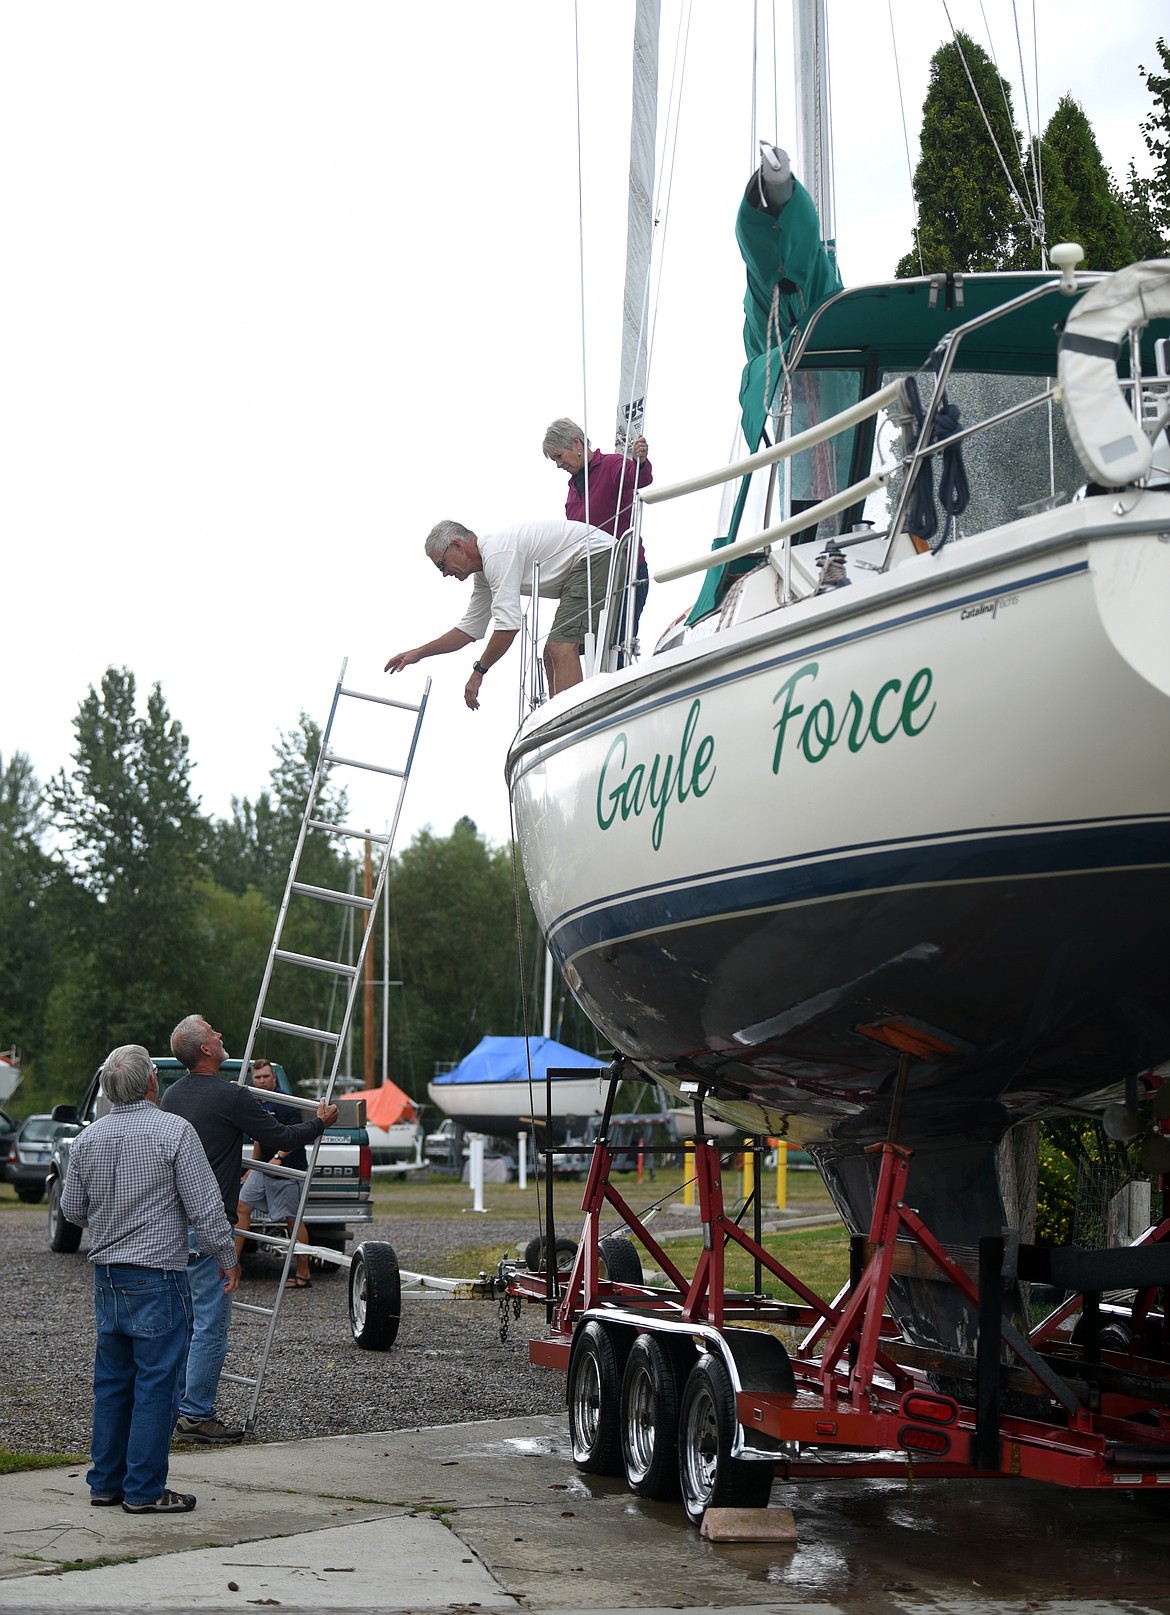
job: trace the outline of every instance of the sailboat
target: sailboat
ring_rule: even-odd
[[[577,1000],[612,1046],[677,1099],[748,1132],[786,1138],[809,1148],[852,1232],[869,1226],[882,1141],[913,1151],[912,1202],[941,1241],[962,1246],[1004,1226],[996,1149],[1018,1121],[1143,1097],[1142,1075],[1170,1056],[1170,634],[1170,470],[1164,440],[1170,393],[1170,262],[1143,263],[1109,276],[1078,271],[1076,246],[1053,249],[1050,272],[930,275],[843,290],[804,186],[769,149],[740,206],[738,235],[750,238],[748,352],[741,398],[747,457],[674,486],[639,492],[638,508],[725,482],[734,490],[734,516],[713,550],[654,574],[702,579],[694,610],[639,661],[606,631],[623,616],[617,599],[603,620],[595,664],[584,681],[529,713],[506,762],[527,886],[542,932]],[[957,1350],[969,1332],[969,1313],[909,1279],[891,1300],[912,1340]]]

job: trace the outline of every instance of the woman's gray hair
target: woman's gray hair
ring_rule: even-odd
[[[427,556],[436,565],[454,540],[469,541],[474,540],[476,535],[463,525],[453,520],[444,520],[437,523],[427,536],[424,545]]]
[[[155,1067],[147,1049],[140,1045],[124,1045],[116,1048],[108,1054],[101,1070],[101,1085],[103,1093],[112,1105],[119,1106],[138,1102],[146,1098]]]
[[[191,1014],[178,1023],[171,1035],[170,1044],[172,1052],[189,1071],[199,1057],[202,1044],[205,1040],[209,1025],[205,1017],[199,1014]]]
[[[588,441],[581,426],[567,418],[557,418],[547,428],[543,442],[542,450],[544,457],[551,458],[554,452],[569,450],[575,440],[580,441],[587,452],[592,452],[592,446]]]

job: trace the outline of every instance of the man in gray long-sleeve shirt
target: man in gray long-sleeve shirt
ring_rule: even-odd
[[[337,1119],[337,1108],[323,1101],[305,1122],[291,1125],[280,1124],[248,1088],[220,1079],[218,1072],[226,1056],[222,1036],[201,1016],[193,1013],[180,1022],[171,1035],[171,1049],[189,1073],[171,1086],[163,1096],[163,1109],[186,1118],[196,1130],[223,1197],[224,1210],[233,1225],[236,1219],[242,1167],[242,1141],[245,1133],[278,1151],[312,1142]],[[176,1429],[179,1440],[209,1443],[242,1441],[244,1429],[224,1425],[215,1414],[216,1395],[227,1350],[232,1301],[220,1285],[209,1258],[200,1255],[193,1238],[188,1276],[195,1319]]]
[[[178,1405],[177,1387],[187,1353],[191,1311],[187,1278],[189,1226],[227,1289],[235,1289],[239,1275],[232,1233],[215,1180],[193,1128],[181,1118],[159,1111],[157,1073],[145,1048],[128,1044],[112,1051],[102,1067],[102,1089],[113,1108],[86,1128],[71,1144],[61,1210],[67,1220],[90,1228],[97,1329],[91,1469],[87,1476],[93,1506],[118,1505],[132,1513],[182,1513],[195,1507],[195,1497],[166,1489],[170,1440]]]

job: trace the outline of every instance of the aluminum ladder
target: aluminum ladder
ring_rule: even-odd
[[[342,664],[308,796],[237,1081],[246,1084],[258,1032],[265,1030],[302,1038],[332,1050],[321,1098],[331,1101],[361,981],[365,957],[389,869],[390,856],[431,687],[428,677],[420,702],[412,703],[360,692],[344,685],[348,658]],[[321,1139],[307,1147],[308,1170],[292,1168],[273,1162],[249,1161],[249,1169],[300,1181],[301,1187],[292,1234],[282,1237],[248,1230],[247,1238],[284,1253],[275,1299],[270,1307],[234,1301],[232,1311],[267,1319],[263,1342],[252,1375],[224,1371],[221,1380],[251,1388],[245,1428],[253,1431],[285,1288],[296,1252],[295,1231],[301,1225]],[[292,951],[281,946],[292,901],[343,906],[365,914],[366,920],[355,962],[332,960]],[[361,770],[393,781],[394,802],[386,833],[375,834],[366,829],[334,823],[317,816],[318,797],[326,770]],[[331,747],[336,721],[355,702],[413,715],[405,761],[401,768],[338,753]],[[327,973],[347,988],[338,1026],[316,1027],[271,1017],[266,1011],[277,966]],[[380,850],[371,897],[320,886],[299,879],[310,835],[369,842]],[[271,1101],[315,1115],[319,1101],[275,1091]],[[348,1267],[348,1258],[328,1249],[310,1246],[311,1255]]]

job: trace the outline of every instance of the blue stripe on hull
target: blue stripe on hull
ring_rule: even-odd
[[[1035,877],[1170,865],[1170,818],[1145,818],[1089,825],[1024,827],[1002,833],[964,832],[879,847],[828,849],[817,854],[702,872],[683,885],[675,881],[614,895],[602,905],[589,905],[561,918],[550,930],[549,943],[563,962],[626,937],[729,918],[742,913],[836,900],[849,896],[903,887]]]

